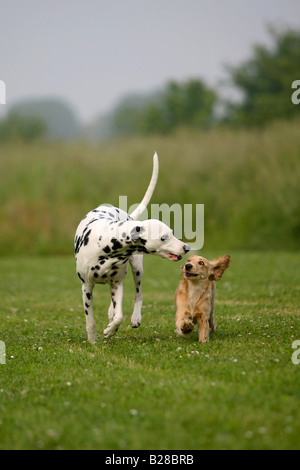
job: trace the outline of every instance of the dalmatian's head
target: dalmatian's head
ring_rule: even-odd
[[[181,241],[174,236],[172,230],[167,225],[160,221],[155,219],[150,219],[143,222],[137,222],[131,231],[131,237],[134,243],[141,243],[147,251],[151,254],[157,255],[174,261],[178,261],[182,259],[182,255],[186,254],[191,248],[185,243]]]

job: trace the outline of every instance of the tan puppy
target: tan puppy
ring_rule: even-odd
[[[181,268],[182,279],[177,290],[175,295],[176,315],[176,332],[182,336],[188,336],[193,331],[195,323],[198,323],[199,329],[199,341],[204,343],[209,341],[209,330],[215,331],[216,327],[214,320],[214,301],[216,288],[214,282],[220,280],[225,270],[229,267],[230,261],[230,256],[226,255],[222,257],[209,261],[203,257],[194,255],[189,258]]]

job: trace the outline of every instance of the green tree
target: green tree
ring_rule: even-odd
[[[273,28],[268,28],[274,44],[270,49],[262,45],[258,45],[254,47],[252,58],[237,67],[227,67],[230,75],[232,84],[240,90],[243,95],[243,99],[241,103],[236,105],[229,104],[227,111],[229,120],[239,124],[260,125],[277,118],[288,118],[293,116],[300,111],[291,101],[291,85],[293,81],[300,78],[299,70],[300,58],[300,31],[289,30],[282,32],[277,31]]]
[[[174,82],[169,83],[166,90],[163,109],[166,117],[166,126],[170,131],[178,127],[182,126],[202,128],[207,128],[213,123],[213,110],[217,97],[215,92],[207,87],[201,80],[197,80],[193,79],[181,84]]]
[[[128,104],[120,106],[115,110],[114,117],[114,126],[117,133],[126,134],[166,134],[181,126],[204,128],[209,127],[213,122],[213,114],[214,106],[217,97],[215,92],[207,87],[201,80],[190,80],[183,83],[173,81],[168,84],[163,92],[158,97],[154,97],[152,102],[148,102],[143,105],[139,102],[135,104]]]

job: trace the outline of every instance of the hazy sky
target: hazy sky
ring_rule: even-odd
[[[269,37],[266,31],[266,24],[270,23],[280,26],[300,27],[300,0],[0,0],[0,79],[7,83],[7,107],[19,99],[44,96],[58,96],[66,99],[75,107],[82,119],[87,120],[109,109],[120,97],[129,92],[147,91],[165,84],[169,79],[182,80],[192,77],[199,77],[216,86],[225,75],[223,64],[236,64],[248,58],[251,52],[251,45],[258,42],[268,43]]]

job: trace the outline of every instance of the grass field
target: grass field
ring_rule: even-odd
[[[94,347],[86,342],[84,314],[82,310],[80,286],[72,257],[3,257],[0,262],[1,324],[0,340],[6,343],[7,364],[0,365],[0,449],[288,449],[299,449],[300,421],[300,366],[291,362],[293,340],[300,339],[300,292],[299,253],[259,253],[231,252],[232,264],[218,284],[216,311],[218,329],[209,344],[198,344],[196,331],[188,341],[175,335],[173,297],[179,278],[179,264],[146,256],[145,261],[143,323],[137,331],[130,328],[130,317],[134,290],[129,273],[125,282],[124,321],[116,336],[109,340],[100,339]],[[99,333],[105,328],[107,321],[106,313],[109,303],[108,288],[98,286],[95,290],[95,314]],[[211,256],[224,254],[216,251]],[[202,251],[208,257],[212,254]]]

